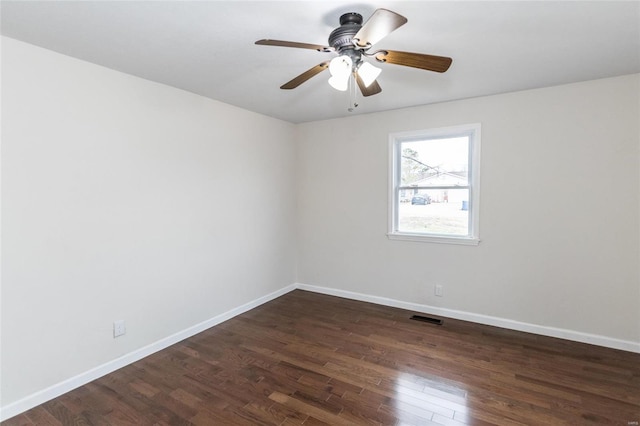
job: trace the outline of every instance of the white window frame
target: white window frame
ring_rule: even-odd
[[[388,238],[394,240],[471,245],[478,245],[480,241],[479,236],[479,204],[480,182],[480,153],[481,127],[480,123],[414,131],[393,133],[389,135],[389,156],[390,160],[389,175],[389,215]],[[454,236],[442,234],[414,233],[398,231],[398,211],[400,203],[399,194],[401,163],[400,145],[404,142],[460,137],[468,135],[469,139],[468,168],[469,166],[468,183],[469,197],[468,206],[469,216],[468,235],[462,236]]]

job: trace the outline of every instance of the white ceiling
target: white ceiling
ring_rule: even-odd
[[[296,123],[555,85],[640,72],[640,1],[613,2],[545,1],[520,2],[396,1],[356,3],[319,1],[35,1],[3,1],[1,5],[1,30],[4,35],[117,70],[169,85],[250,110]],[[268,38],[326,45],[329,33],[339,25],[339,16],[346,12],[359,12],[366,19],[378,8],[387,8],[407,17],[409,22],[378,43],[375,47],[453,57],[453,64],[448,72],[443,74],[389,64],[379,65],[384,70],[378,79],[383,93],[366,98],[358,97],[359,108],[348,113],[348,94],[334,90],[327,84],[328,72],[322,73],[293,90],[280,90],[279,86],[311,67],[336,55],[311,50],[253,45],[257,39]]]

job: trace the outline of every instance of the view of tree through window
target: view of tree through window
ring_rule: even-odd
[[[389,239],[473,245],[479,244],[479,177],[480,155],[480,123],[475,123],[443,128],[438,128],[390,134],[389,225]]]
[[[468,179],[469,163],[469,136],[460,137],[402,142],[399,147],[401,156],[398,216],[398,232],[437,234],[455,236],[465,236],[469,234],[469,183]]]

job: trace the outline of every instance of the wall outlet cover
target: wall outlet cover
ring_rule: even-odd
[[[119,320],[114,322],[113,327],[113,337],[115,338],[124,335],[126,332],[125,320]]]

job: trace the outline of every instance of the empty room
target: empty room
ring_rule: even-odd
[[[3,425],[534,425],[589,424],[638,425],[640,421],[640,1],[393,1],[385,2],[266,1],[1,1],[1,138],[0,419]]]

